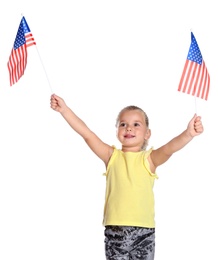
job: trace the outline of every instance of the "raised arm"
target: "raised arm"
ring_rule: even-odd
[[[204,130],[201,120],[201,117],[195,114],[188,124],[187,129],[167,143],[159,148],[155,150],[153,150],[150,156],[149,161],[151,165],[154,170],[160,165],[164,163],[170,158],[172,154],[178,151],[184,147],[186,145],[196,136],[201,134]]]
[[[111,155],[113,151],[113,148],[107,144],[102,141],[95,133],[91,131],[85,123],[67,106],[64,100],[60,97],[54,94],[52,96],[51,94],[50,104],[52,109],[60,113],[67,122],[75,132],[76,132],[82,137],[93,152],[107,165],[108,162]]]

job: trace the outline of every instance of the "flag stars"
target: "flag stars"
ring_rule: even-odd
[[[17,34],[14,44],[14,48],[15,50],[21,46],[26,43],[25,34],[26,34],[30,32],[30,29],[24,17],[23,17],[20,23]]]
[[[29,31],[30,33],[30,29],[24,17],[23,17],[21,21],[22,26],[24,34],[28,33]]]
[[[18,48],[26,42],[25,37],[22,26],[20,26],[18,30],[16,38],[14,44],[14,49],[17,49]]]
[[[196,40],[193,34],[193,32],[191,37],[192,39],[191,44],[188,55],[187,59],[197,63],[200,64],[202,64],[203,59],[199,48]]]

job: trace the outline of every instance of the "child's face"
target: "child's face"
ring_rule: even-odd
[[[145,121],[145,119],[143,113],[139,110],[128,110],[123,112],[120,116],[117,128],[117,137],[120,142],[121,142],[123,151],[140,151],[142,146],[143,146],[145,140],[149,139],[150,135],[150,131],[147,127]]]

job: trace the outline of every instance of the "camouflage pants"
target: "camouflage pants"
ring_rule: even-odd
[[[105,226],[105,252],[107,260],[154,260],[155,244],[155,228],[149,228],[121,226]]]

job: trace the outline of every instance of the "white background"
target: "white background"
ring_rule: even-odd
[[[118,113],[124,106],[132,104],[142,107],[149,116],[152,134],[149,145],[157,148],[182,132],[196,111],[202,118],[205,131],[163,165],[156,170],[160,178],[155,182],[156,216],[156,260],[206,260],[218,260],[217,235],[218,230],[217,217],[217,160],[216,156],[217,132],[218,69],[217,60],[218,56],[217,15],[216,1],[168,1],[122,1],[118,0],[100,1],[47,1],[7,0],[0,11],[0,186],[0,260],[37,260],[104,259],[104,229],[102,225],[105,186],[104,165],[89,149],[84,142],[67,124],[60,115],[50,108],[50,96],[53,92],[63,97],[68,105],[106,142],[120,147],[116,137],[115,121]],[[178,86],[191,41],[191,29],[195,35],[211,78],[211,87],[208,102],[177,91]],[[28,48],[28,61],[25,73],[18,83],[10,87],[7,63],[15,38],[22,15],[24,15],[38,45]]]

